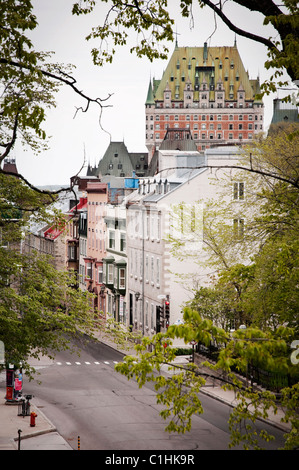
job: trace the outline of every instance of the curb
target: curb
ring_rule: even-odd
[[[49,425],[49,429],[40,430],[36,431],[31,431],[33,432],[21,436],[21,440],[23,440],[34,437],[53,432],[57,432],[57,429],[44,413],[33,403],[31,401],[31,406],[35,411],[39,413],[48,424]],[[13,438],[14,442],[18,440],[18,438]]]

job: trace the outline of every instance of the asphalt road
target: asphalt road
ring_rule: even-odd
[[[35,381],[23,383],[25,394],[33,394],[35,403],[52,422],[56,426],[57,430],[74,449],[78,449],[78,435],[81,450],[164,450],[170,451],[227,450],[230,440],[227,422],[231,407],[204,395],[201,396],[204,409],[204,414],[194,417],[192,431],[183,435],[165,433],[165,421],[159,415],[160,406],[156,404],[155,393],[152,387],[148,386],[139,389],[135,381],[126,378],[114,370],[115,364],[122,360],[123,354],[99,342],[84,346],[79,357],[68,352],[59,353],[54,361],[42,360],[38,367],[40,384]],[[276,448],[282,446],[282,433],[273,427],[271,430],[276,436],[275,444],[269,444],[269,448]]]

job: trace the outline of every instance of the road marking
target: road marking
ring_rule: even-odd
[[[118,361],[104,361],[103,360],[102,364],[111,365],[112,362],[115,364],[118,364]],[[77,365],[82,365],[86,364],[87,365],[91,365],[91,362],[85,361],[84,363],[78,362],[73,363]],[[64,363],[60,362],[56,362],[56,364],[60,366],[64,364],[70,366],[73,364],[70,362],[66,362]],[[101,365],[101,362],[95,361],[92,363],[96,365]]]

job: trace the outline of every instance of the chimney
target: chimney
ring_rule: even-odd
[[[203,57],[203,61],[206,62],[208,58],[208,53],[207,42],[205,42],[204,45]]]

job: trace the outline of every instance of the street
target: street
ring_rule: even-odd
[[[187,451],[196,450],[227,450],[230,441],[227,423],[231,407],[204,395],[201,396],[204,409],[203,415],[194,417],[191,432],[181,435],[165,433],[165,421],[159,415],[160,407],[156,404],[155,392],[149,385],[139,389],[135,381],[126,378],[114,370],[115,364],[122,360],[123,355],[117,351],[102,343],[96,342],[83,347],[80,357],[68,352],[59,353],[53,362],[43,358],[37,368],[39,374],[33,382],[24,381],[24,393],[34,394],[34,403],[48,418],[56,426],[57,430],[75,450],[78,446],[78,436],[81,450],[177,450]],[[283,446],[282,433],[273,427],[270,431],[277,437],[274,444],[267,444],[269,449]],[[265,428],[266,424],[262,423],[261,427]]]

